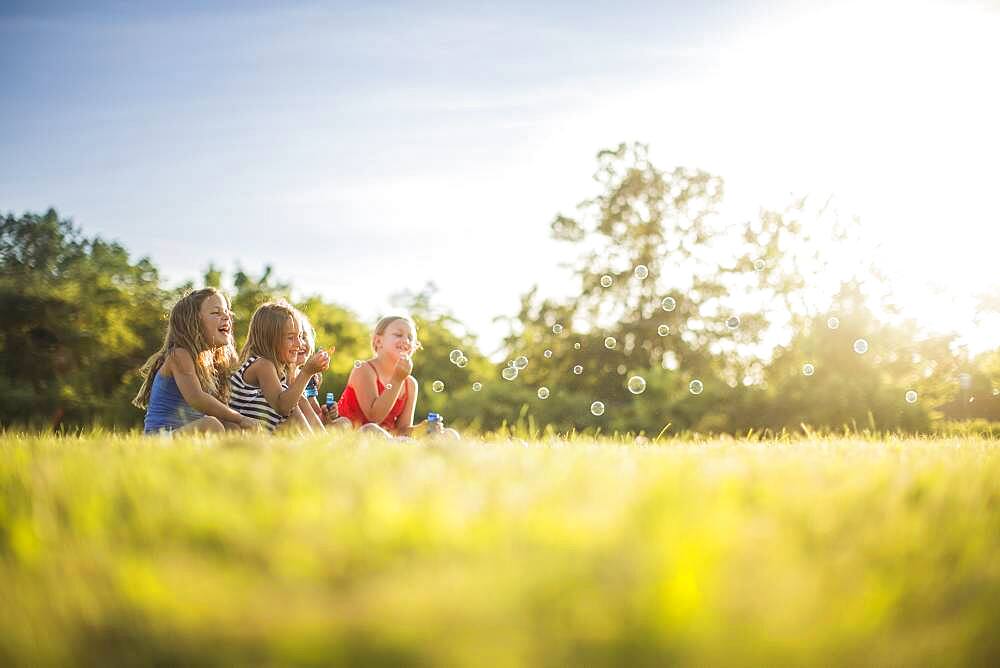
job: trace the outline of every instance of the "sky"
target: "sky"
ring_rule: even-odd
[[[835,199],[840,210],[860,217],[866,237],[901,306],[931,332],[957,330],[974,350],[997,346],[996,336],[974,322],[972,306],[979,291],[1000,284],[992,267],[1000,245],[1000,94],[995,71],[1000,59],[1000,2],[941,1],[585,3],[410,3],[176,2],[168,3],[0,2],[0,212],[56,210],[90,234],[118,240],[136,256],[149,255],[171,283],[198,279],[209,264],[257,273],[267,264],[300,295],[319,294],[371,321],[391,309],[390,296],[435,282],[438,306],[455,313],[491,353],[504,331],[493,317],[516,313],[519,296],[538,283],[543,294],[571,295],[575,287],[562,264],[575,258],[574,250],[549,238],[549,222],[596,192],[592,178],[597,150],[633,140],[649,143],[654,165],[701,167],[726,179],[726,216],[746,221],[762,206],[782,207],[793,195]]]

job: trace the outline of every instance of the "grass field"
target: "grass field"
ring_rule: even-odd
[[[293,664],[479,665],[850,664],[998,664],[1000,651],[1000,441],[973,437],[922,439],[858,437],[775,440],[671,440],[648,445],[593,439],[401,444],[358,440],[166,439],[94,434],[83,437],[36,437],[0,434],[0,664],[198,665]]]

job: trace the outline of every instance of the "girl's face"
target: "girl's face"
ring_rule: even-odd
[[[278,349],[282,356],[281,362],[288,364],[296,364],[298,357],[300,348],[302,344],[300,338],[300,330],[297,323],[293,318],[288,318],[283,327]]]
[[[299,335],[299,339],[300,343],[295,362],[295,366],[302,366],[307,359],[311,351],[310,350],[309,342],[304,329],[301,329]]]
[[[213,294],[204,300],[200,308],[200,318],[206,340],[215,348],[224,346],[232,342],[232,315],[225,300],[221,295]]]
[[[375,336],[375,347],[378,355],[387,356],[393,359],[397,359],[404,354],[408,355],[412,354],[416,346],[416,334],[407,320],[398,319],[389,324],[383,334]]]

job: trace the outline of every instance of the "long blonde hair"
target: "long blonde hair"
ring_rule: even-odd
[[[241,352],[239,361],[241,365],[251,357],[255,356],[270,360],[275,365],[280,377],[289,376],[291,364],[281,361],[281,354],[280,350],[284,325],[289,319],[299,328],[299,319],[294,308],[283,299],[262,304],[255,311],[250,322],[247,340]]]
[[[194,360],[196,374],[203,390],[224,402],[228,400],[228,376],[236,360],[236,353],[232,340],[222,347],[213,347],[206,337],[201,323],[200,310],[205,300],[214,295],[222,296],[228,308],[232,305],[226,294],[214,288],[206,288],[186,293],[170,310],[164,342],[159,350],[149,357],[139,371],[144,380],[132,404],[143,409],[147,407],[155,378],[166,359],[174,350],[181,349],[187,350]]]

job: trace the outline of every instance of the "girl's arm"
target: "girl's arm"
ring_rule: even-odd
[[[192,356],[186,349],[178,348],[171,352],[164,366],[169,366],[168,370],[174,379],[183,398],[193,409],[224,421],[237,423],[245,427],[256,422],[244,416],[232,409],[210,394],[204,391],[197,376]]]
[[[404,408],[398,419],[395,431],[396,435],[403,436],[410,436],[414,426],[414,418],[415,408],[418,391],[418,384],[415,378],[408,376],[405,381],[407,388],[407,398],[404,404]]]
[[[303,367],[303,373],[299,373],[289,384],[287,389],[283,389],[274,363],[267,359],[261,358],[254,362],[246,372],[249,381],[259,386],[262,393],[269,405],[282,415],[288,416],[297,405],[311,376],[315,371],[312,367],[321,366],[324,370],[330,361],[325,351],[314,354]]]
[[[352,370],[347,383],[354,387],[359,406],[368,421],[380,424],[385,420],[399,396],[406,378],[409,373],[405,364],[397,364],[390,381],[392,388],[387,387],[381,395],[378,394],[376,372],[367,364]],[[409,369],[412,370],[412,363],[409,363]]]

